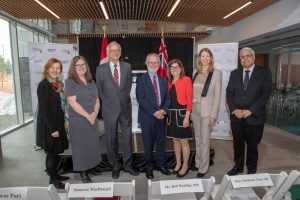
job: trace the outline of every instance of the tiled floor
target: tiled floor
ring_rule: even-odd
[[[2,138],[2,146],[3,156],[0,160],[0,187],[17,186],[48,186],[48,178],[44,170],[44,165],[45,155],[43,151],[35,151],[33,146],[34,142],[34,138],[33,125],[31,124],[14,132]],[[300,136],[296,136],[282,131],[267,124],[262,141],[259,148],[260,155],[258,172],[262,172],[277,173],[281,171],[289,172],[293,169],[300,170]],[[233,165],[233,156],[232,141],[212,140],[211,144],[216,153],[215,158],[215,164],[209,168],[209,172],[205,177],[215,176],[217,183],[220,183],[223,176]],[[136,180],[136,200],[143,200],[147,199],[147,180],[144,173],[136,177],[131,176],[127,173],[121,172],[120,177],[118,181],[125,181]],[[95,182],[112,181],[111,172],[105,172],[100,176],[93,176],[92,179]],[[171,179],[176,179],[176,176],[165,176],[156,171],[154,180]],[[81,182],[78,174],[66,174],[71,177],[70,182],[73,183]],[[184,178],[195,178],[197,172],[191,172]],[[138,136],[138,151],[142,151],[142,145]],[[105,143],[103,136],[99,142],[103,149]],[[168,141],[167,149],[171,150],[172,146],[171,141]],[[194,148],[194,141],[191,141],[191,148]],[[102,134],[104,128],[100,128]]]

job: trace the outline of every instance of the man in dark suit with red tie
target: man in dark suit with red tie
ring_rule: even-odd
[[[144,152],[146,163],[146,177],[150,179],[154,178],[153,171],[155,166],[162,174],[166,175],[170,175],[172,173],[167,169],[165,167],[165,162],[164,158],[165,154],[165,115],[169,108],[170,104],[170,100],[167,92],[168,88],[167,80],[157,75],[157,71],[159,67],[160,63],[159,57],[156,53],[151,53],[147,55],[146,62],[148,72],[140,76],[137,81],[136,91],[136,95],[138,103],[139,103],[138,120],[141,126],[144,146]],[[153,161],[152,154],[154,143],[156,146],[156,162]]]
[[[258,154],[258,145],[260,142],[263,134],[265,119],[266,121],[266,104],[272,92],[272,77],[269,69],[258,66],[254,64],[255,58],[255,53],[251,48],[245,47],[240,50],[240,58],[242,67],[232,71],[230,75],[229,82],[226,91],[227,102],[230,110],[231,129],[233,137],[234,157],[235,166],[226,174],[231,175],[236,175],[244,172],[245,148],[245,144],[247,144],[247,153],[246,158],[247,174],[255,174],[257,170]]]

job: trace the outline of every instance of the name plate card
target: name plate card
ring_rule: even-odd
[[[160,181],[160,187],[162,196],[163,195],[181,193],[186,193],[201,192],[205,191],[203,189],[202,180],[200,179],[186,179],[184,180],[176,180]]]
[[[113,197],[113,189],[114,183],[112,182],[105,182],[103,183],[98,183],[78,184],[71,184],[69,190],[68,194],[68,198],[75,198],[94,197]]]
[[[12,187],[10,188],[0,188],[0,200],[27,200],[27,194],[28,188],[24,187]]]
[[[272,185],[274,185],[268,173],[262,173],[260,174],[241,175],[231,176],[230,177],[233,188],[253,187],[274,186]]]

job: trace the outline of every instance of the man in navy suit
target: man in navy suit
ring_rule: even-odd
[[[164,157],[165,153],[165,115],[169,108],[170,104],[170,100],[167,92],[168,88],[167,80],[157,75],[157,71],[159,67],[160,63],[159,56],[154,53],[149,53],[146,58],[146,63],[148,72],[140,76],[137,81],[136,91],[136,95],[138,103],[139,103],[138,120],[141,126],[144,146],[144,153],[146,161],[146,178],[151,179],[154,177],[153,172],[153,168],[156,167],[158,168],[160,172],[166,175],[170,175],[172,173],[164,167],[165,163]],[[156,162],[153,161],[152,154],[154,144],[156,144]]]
[[[244,171],[245,144],[247,144],[247,153],[246,158],[247,174],[255,174],[257,170],[258,154],[258,148],[257,146],[260,142],[263,134],[265,119],[266,121],[266,104],[272,92],[272,79],[270,70],[269,69],[254,65],[255,57],[255,53],[251,48],[247,47],[241,49],[239,54],[242,67],[232,71],[230,75],[229,82],[226,91],[226,95],[227,101],[230,111],[231,128],[233,136],[234,152],[234,158],[235,166],[226,174],[230,175],[234,175],[245,172]]]
[[[139,174],[136,170],[132,168],[132,113],[130,93],[132,84],[131,75],[131,64],[119,61],[121,54],[121,45],[114,41],[107,45],[107,54],[110,61],[97,67],[96,76],[96,82],[99,96],[102,101],[102,113],[104,121],[106,143],[108,159],[113,168],[112,177],[115,179],[119,177],[120,171],[122,166],[119,158],[118,143],[118,124],[120,124],[123,135],[123,170],[135,176]]]

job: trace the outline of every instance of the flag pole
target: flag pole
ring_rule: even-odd
[[[106,34],[107,27],[105,25],[101,28],[103,29],[103,33],[104,33],[102,42],[101,46],[100,59],[100,64],[104,64],[104,63],[108,62],[108,58],[107,55],[106,50],[108,43],[107,39]]]
[[[107,27],[105,25],[102,27],[104,35],[106,35],[106,31]]]
[[[168,56],[166,46],[164,42],[164,26],[161,26],[161,38],[159,50],[159,55],[158,53],[160,60],[160,65],[157,73],[162,77],[167,79],[167,72],[168,60]]]

